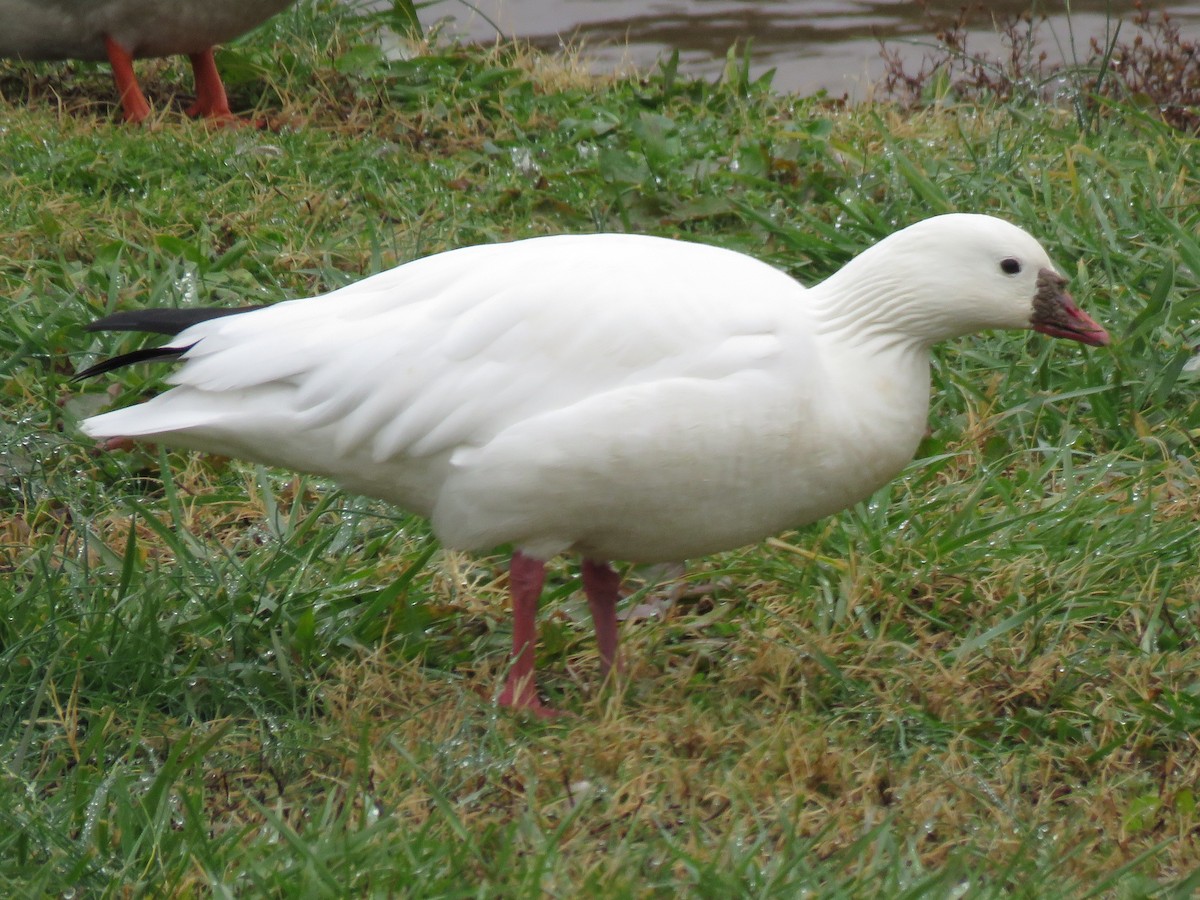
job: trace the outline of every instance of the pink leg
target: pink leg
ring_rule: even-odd
[[[511,662],[506,685],[498,700],[500,705],[520,709],[526,709],[543,718],[551,718],[559,713],[542,704],[537,694],[534,653],[536,640],[536,612],[544,582],[544,563],[516,551],[511,560],[509,578],[513,620],[513,645]]]
[[[221,120],[233,120],[234,118],[229,106],[226,93],[216,66],[212,47],[201,52],[188,55],[193,68],[196,93],[196,101],[186,110],[186,114],[193,117],[201,116]]]
[[[136,123],[144,121],[150,114],[151,110],[138,84],[133,70],[131,54],[118,44],[110,37],[106,35],[104,39],[107,52],[122,107],[125,121]]]
[[[622,667],[618,654],[618,632],[616,609],[620,596],[620,577],[606,562],[584,559],[582,566],[582,578],[594,626],[600,657],[602,675],[607,676],[615,664],[619,672]]]

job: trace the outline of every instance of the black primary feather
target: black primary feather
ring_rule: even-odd
[[[261,305],[236,308],[205,308],[126,310],[111,314],[85,326],[85,330],[94,332],[111,331],[146,332],[174,336],[192,326],[212,319],[239,314],[263,308]],[[142,362],[177,359],[195,344],[144,348],[105,359],[72,376],[73,382],[104,374],[124,366]]]
[[[155,333],[173,336],[196,324],[213,319],[247,312],[263,308],[263,306],[248,306],[237,308],[201,308],[128,310],[117,312],[97,320],[84,327],[88,331],[122,331]]]
[[[75,382],[106,373],[124,366],[137,363],[158,360],[168,360],[178,358],[194,345],[189,345],[181,347],[162,347],[144,348],[115,356],[101,361],[77,373],[72,377],[71,381]]]

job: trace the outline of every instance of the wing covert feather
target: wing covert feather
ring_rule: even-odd
[[[339,453],[366,450],[377,463],[404,454],[425,456],[483,444],[514,422],[626,385],[677,377],[720,378],[733,371],[768,364],[779,347],[780,292],[799,301],[804,289],[784,274],[752,258],[713,247],[627,235],[566,236],[468,248],[428,257],[316,298],[285,302],[262,310],[203,323],[181,333],[176,342],[196,342],[170,381],[206,391],[250,391],[287,384],[291,416],[308,429],[337,423]]]

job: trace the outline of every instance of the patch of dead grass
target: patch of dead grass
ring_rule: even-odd
[[[295,767],[296,780],[254,774],[256,753],[244,737],[208,758],[235,761],[234,772],[209,771],[214,821],[261,822],[251,798],[300,827],[308,810],[349,783],[366,784],[381,808],[416,829],[438,814],[434,788],[450,802],[461,824],[474,834],[527,816],[547,827],[563,822],[577,803],[588,807],[560,837],[560,850],[577,872],[606,866],[613,846],[666,830],[687,847],[753,823],[773,836],[762,852],[786,851],[791,833],[814,837],[818,854],[831,857],[883,822],[914,839],[922,863],[935,867],[964,847],[1000,867],[1033,844],[1064,857],[1066,867],[1081,878],[1131,859],[1168,837],[1174,841],[1162,863],[1181,869],[1197,847],[1197,822],[1176,808],[1178,792],[1200,777],[1200,758],[1186,746],[1158,759],[1135,740],[1092,763],[1087,745],[1065,756],[1057,746],[1036,754],[1000,748],[982,758],[976,737],[960,734],[942,746],[917,744],[900,757],[887,752],[857,721],[802,712],[775,696],[717,711],[686,700],[686,689],[661,679],[636,707],[603,701],[580,718],[529,733],[523,723],[464,697],[461,685],[427,674],[417,662],[397,663],[381,650],[335,665],[319,687],[325,714],[320,727],[334,735],[369,734],[365,760],[351,746]],[[993,676],[929,665],[919,677],[938,682],[943,705],[966,719],[989,717],[1021,697],[1041,705],[1060,660],[1046,658],[1019,673],[1001,666]],[[852,674],[876,673],[880,718],[889,717],[898,693],[892,686],[917,679],[915,670],[881,672],[865,659]],[[1130,818],[1130,790],[1157,794],[1161,805],[1150,823]],[[1099,731],[1095,744],[1114,737]]]

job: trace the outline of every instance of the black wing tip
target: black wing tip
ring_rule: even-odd
[[[193,345],[189,345],[181,347],[163,347],[143,348],[103,360],[73,375],[71,379],[73,383],[106,373],[125,366],[142,362],[177,359]]]
[[[233,308],[201,308],[126,310],[116,312],[87,324],[84,328],[89,332],[140,332],[162,334],[174,337],[194,325],[217,318],[240,314],[264,308],[260,305]],[[139,349],[103,360],[75,374],[70,381],[77,382],[106,373],[128,365],[145,362],[177,359],[194,344],[181,347],[168,346]]]
[[[116,312],[85,325],[85,330],[91,332],[121,331],[154,333],[174,336],[194,325],[217,318],[245,313],[264,308],[260,305],[233,308],[197,308],[126,310]]]

